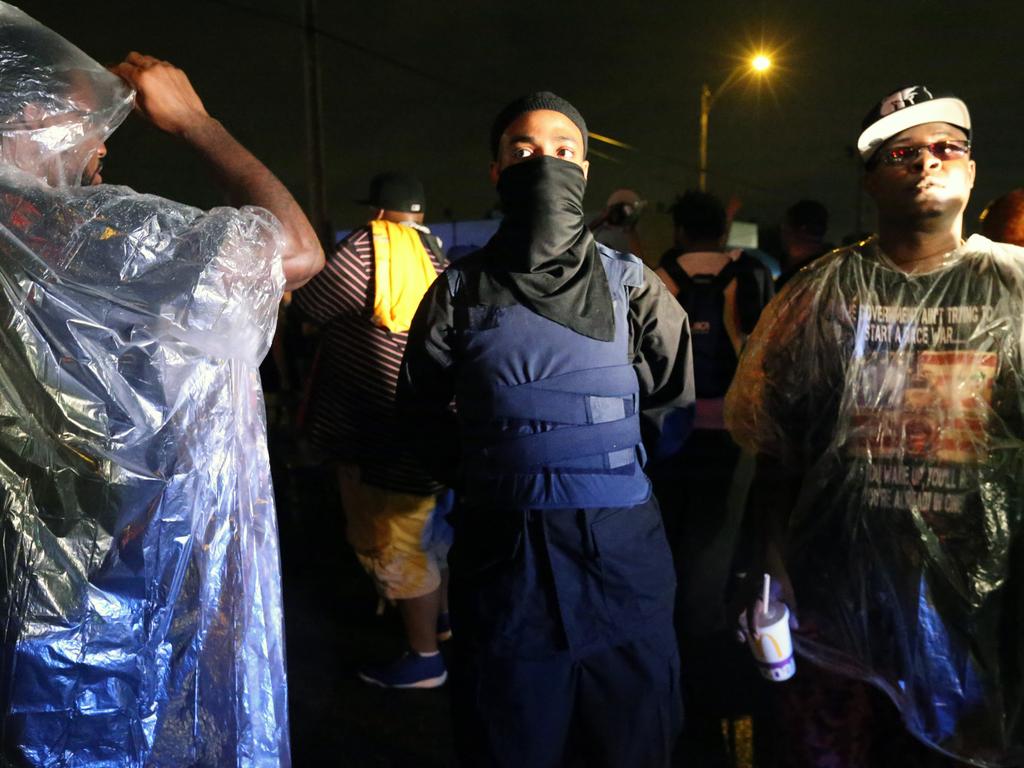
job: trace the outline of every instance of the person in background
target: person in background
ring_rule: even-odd
[[[786,210],[779,228],[783,256],[782,271],[775,284],[776,290],[780,290],[799,269],[830,250],[832,246],[824,241],[828,226],[828,212],[824,205],[817,201],[804,199],[799,201]]]
[[[650,475],[667,523],[678,575],[677,626],[683,663],[683,685],[686,722],[677,755],[708,767],[727,766],[727,749],[720,724],[722,719],[750,708],[751,681],[743,675],[751,669],[732,642],[732,619],[725,612],[743,526],[743,503],[730,503],[741,451],[724,427],[723,403],[745,341],[773,293],[771,275],[759,259],[739,249],[725,249],[729,216],[722,202],[711,194],[688,190],[674,204],[675,246],[664,254],[657,273],[686,312],[691,326],[697,401],[695,427],[680,454],[653,467]]]
[[[982,234],[994,241],[1024,246],[1024,188],[1019,188],[1009,192],[990,203],[980,215],[979,220]]]
[[[448,676],[437,642],[450,634],[444,585],[446,543],[435,536],[445,526],[442,487],[432,480],[408,447],[394,403],[396,385],[413,312],[445,263],[438,239],[423,224],[426,202],[422,182],[406,172],[385,172],[372,179],[367,203],[374,212],[371,221],[350,233],[331,254],[323,271],[294,295],[295,305],[322,328],[322,340],[310,405],[309,434],[312,444],[329,460],[336,478],[346,522],[346,535],[361,564],[371,576],[382,599],[397,603],[409,649],[390,664],[363,668],[358,675],[368,683],[390,688],[433,688],[443,684]]]
[[[646,205],[646,201],[642,200],[636,192],[630,189],[618,189],[610,195],[603,210],[589,225],[596,241],[621,252],[630,253],[642,259],[644,255],[637,227],[641,215]]]

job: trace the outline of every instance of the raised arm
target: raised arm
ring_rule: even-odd
[[[203,158],[234,206],[255,205],[271,211],[283,225],[285,239],[283,267],[287,290],[295,289],[309,280],[324,266],[324,255],[313,228],[301,208],[287,189],[266,166],[229,134],[221,123],[209,115],[184,72],[168,63],[133,51],[112,70],[137,90],[136,111],[160,130],[180,138]]]

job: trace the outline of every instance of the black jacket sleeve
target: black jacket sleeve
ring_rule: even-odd
[[[689,323],[685,312],[654,272],[645,266],[643,286],[631,290],[629,308],[632,360],[640,385],[641,430],[645,445],[652,460],[664,459],[679,451],[692,429],[695,406],[695,392]]]
[[[453,360],[451,346],[454,330],[453,304],[447,276],[443,273],[430,287],[421,302],[412,322],[398,380],[396,406],[412,451],[433,478],[449,487],[457,487],[456,483],[460,453],[459,433],[455,414],[451,406],[454,394]]]

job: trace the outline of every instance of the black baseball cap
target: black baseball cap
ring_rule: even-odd
[[[869,161],[883,143],[897,134],[909,128],[926,123],[943,122],[963,129],[969,139],[971,135],[971,119],[965,103],[954,96],[935,96],[927,86],[914,85],[901,88],[886,96],[867,113],[862,124],[862,131],[857,142],[858,151],[865,162]]]
[[[371,180],[368,198],[356,202],[380,209],[412,213],[422,213],[425,209],[425,195],[423,186],[420,180],[413,175],[402,172],[386,172],[377,175]]]

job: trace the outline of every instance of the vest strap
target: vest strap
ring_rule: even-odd
[[[636,409],[635,398],[631,395],[606,397],[535,389],[528,389],[520,391],[497,391],[489,404],[477,403],[472,406],[463,404],[463,413],[467,415],[484,415],[489,419],[535,421],[571,425],[583,425],[613,421],[630,416]]]
[[[524,470],[537,467],[552,467],[565,460],[588,456],[611,454],[634,448],[641,440],[639,417],[634,415],[623,419],[601,423],[555,429],[546,432],[519,436],[479,448],[480,453],[488,463],[498,464],[505,470]]]
[[[615,365],[605,367],[593,368],[547,377],[536,381],[518,385],[514,388],[538,388],[544,390],[574,392],[578,393],[583,392],[597,396],[628,396],[636,392],[637,382],[631,365]]]
[[[637,411],[636,380],[631,366],[611,366],[603,368],[590,369],[511,386],[500,386],[488,392],[484,399],[465,396],[459,399],[464,415],[486,418],[531,420],[580,425],[612,421],[631,415]]]

